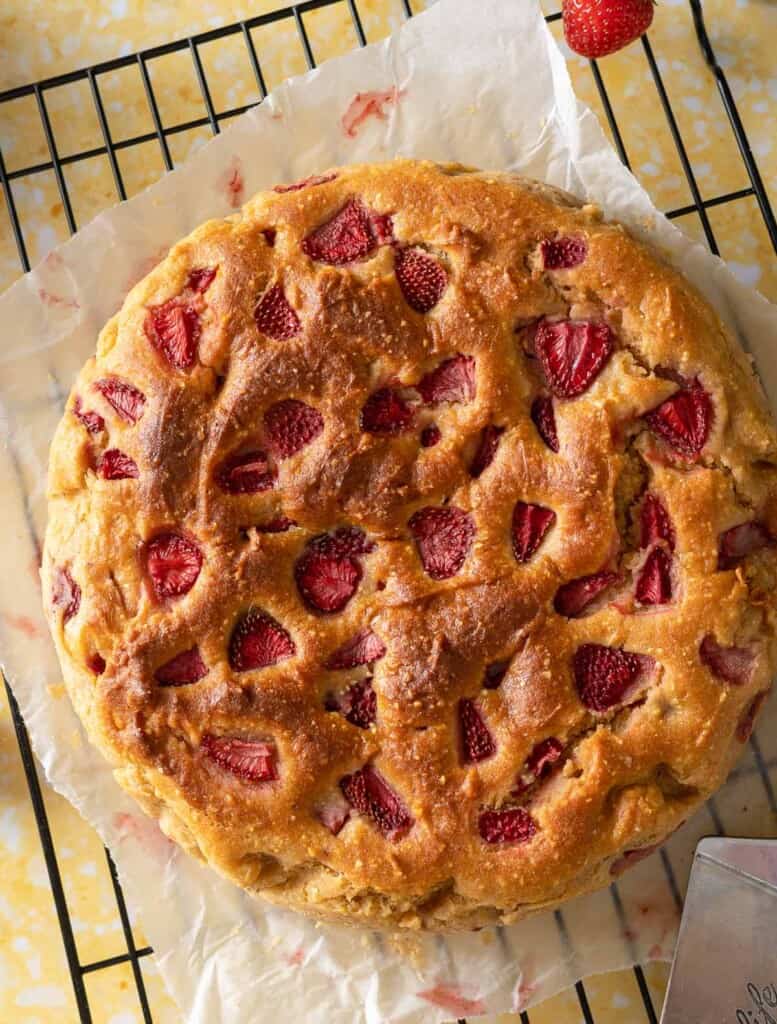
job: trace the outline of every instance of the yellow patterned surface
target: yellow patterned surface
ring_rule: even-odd
[[[24,1024],[69,1024],[78,1018],[48,878],[5,696],[0,703],[0,1020]],[[0,16],[0,90],[281,7],[265,0],[182,0],[166,4],[140,0],[3,0]],[[707,200],[748,187],[748,180],[712,79],[699,57],[686,0],[661,0],[651,40],[703,199]],[[707,0],[704,5],[716,48],[725,66],[773,204],[777,204],[777,77],[773,56],[777,38],[777,6],[764,0]],[[687,206],[692,198],[640,45],[602,61],[601,70],[633,169],[661,209]],[[123,954],[126,947],[104,854],[98,838],[66,802],[44,786],[44,796],[82,965]],[[777,301],[777,264],[753,197],[709,209],[710,225],[723,256],[743,280]],[[53,172],[43,171],[13,180],[13,191],[32,264],[69,233],[67,221]],[[258,98],[257,85],[240,35],[202,47],[201,54],[216,111],[233,110]],[[66,156],[103,145],[89,89],[79,83],[45,93],[59,156]],[[185,53],[152,60],[150,72],[164,125],[183,124],[206,116],[190,57]],[[139,73],[134,67],[100,77],[98,85],[114,142],[154,131]],[[9,173],[50,159],[33,98],[0,105],[0,147]],[[84,975],[95,1024],[133,1024],[142,1018],[131,969],[126,963]],[[647,1019],[633,972],[588,980],[586,988],[596,1024],[643,1024]],[[67,165],[64,176],[79,226],[118,198],[106,156]],[[292,23],[282,22],[255,30],[252,35],[268,88],[307,66]],[[345,2],[304,16],[314,54],[319,61],[346,51],[357,43]],[[165,169],[156,140],[119,151],[119,167],[129,196],[156,179]],[[399,0],[358,0],[368,41],[379,39],[403,20]],[[531,1024],[577,1024],[583,1018],[576,995],[570,991],[531,1011]],[[144,957],[141,970],[155,1021],[181,1023],[149,957]],[[0,197],[0,291],[19,276],[19,264],[4,198]],[[601,114],[602,106],[587,62],[571,57],[570,66],[579,95]],[[207,127],[191,127],[169,137],[172,159],[179,162],[210,135]],[[662,964],[645,969],[654,1005],[660,1007],[668,971]],[[703,240],[700,218],[693,212],[676,221],[683,230]],[[133,923],[136,946],[145,946],[141,922]],[[548,14],[558,7],[554,0],[542,0]],[[501,1024],[518,1020],[504,1015]]]

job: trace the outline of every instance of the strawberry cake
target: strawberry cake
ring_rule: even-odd
[[[605,884],[662,842],[723,780],[750,734],[777,664],[777,434],[750,362],[700,295],[658,255],[595,209],[549,187],[511,176],[410,161],[340,168],[258,194],[235,216],[200,226],[132,290],[75,382],[51,449],[43,592],[68,691],[92,741],[111,762],[117,779],[175,841],[246,889],[313,915],[374,927],[449,930],[510,921]]]

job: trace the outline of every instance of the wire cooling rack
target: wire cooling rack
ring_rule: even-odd
[[[108,159],[117,198],[122,201],[128,195],[118,155],[156,141],[166,170],[174,168],[170,141],[176,136],[202,127],[218,134],[222,123],[242,113],[267,96],[267,86],[252,32],[265,26],[282,24],[294,30],[309,69],[317,65],[305,17],[323,8],[342,8],[348,13],[358,45],[365,46],[367,41],[357,0],[308,0],[302,3],[31,84],[0,92],[0,112],[14,100],[33,99],[50,159],[8,171],[0,150],[0,180],[21,267],[27,272],[31,266],[24,225],[14,198],[14,182],[47,172],[53,173],[68,229],[73,234],[78,228],[65,168],[100,157]],[[689,0],[695,30],[707,68],[714,77],[749,183],[748,187],[703,199],[657,59],[647,35],[640,44],[693,202],[665,211],[670,220],[696,213],[710,251],[720,253],[708,210],[751,197],[756,202],[771,245],[777,255],[777,223],[731,89],[707,34],[700,0]],[[8,701],[53,896],[81,1023],[91,1024],[93,1018],[85,984],[85,975],[128,962],[133,974],[140,1009],[145,1024],[154,1022],[143,977],[142,961],[153,949],[136,945],[126,903],[110,852],[105,852],[127,952],[101,960],[82,963],[76,946],[74,929],[29,738],[15,698],[5,682]],[[227,38],[243,40],[259,97],[252,103],[218,110],[201,53],[203,45]],[[103,142],[97,146],[61,156],[46,98],[52,90],[74,83],[87,85]],[[172,54],[190,55],[205,115],[175,124],[165,124],[152,80],[153,63]],[[104,76],[128,67],[138,70],[154,130],[116,141],[112,136],[101,86]],[[597,61],[590,61],[590,69],[617,152],[625,165],[630,168],[629,156]],[[753,759],[772,812],[777,815],[777,800],[756,736],[750,740]],[[634,971],[647,1023],[657,1024],[657,1015],[644,973],[638,965]],[[682,897],[668,853],[663,849],[660,854],[669,889],[678,908],[682,907]],[[583,981],[575,987],[584,1024],[596,1024]],[[706,808],[719,835],[727,831],[713,799]],[[616,914],[625,924],[625,913],[616,884],[610,889]],[[562,914],[555,912],[562,941],[567,934]],[[414,16],[409,0],[400,0],[404,17]],[[521,1024],[530,1024],[530,1014],[520,1013]],[[551,14],[546,20],[557,21],[561,14]]]

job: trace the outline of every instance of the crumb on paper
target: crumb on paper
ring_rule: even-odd
[[[59,682],[57,683],[47,685],[47,691],[53,699],[60,699],[66,696],[66,689],[63,682]]]

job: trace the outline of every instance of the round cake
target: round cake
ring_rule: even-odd
[[[321,917],[385,928],[456,929],[510,921],[605,884],[671,834],[723,780],[748,738],[777,662],[777,434],[752,367],[708,304],[672,267],[597,210],[551,188],[513,176],[410,161],[340,168],[258,194],[235,216],[200,226],[133,288],[75,383],[52,445],[43,592],[68,691],[91,739],[111,762],[117,779],[174,840],[249,891]]]

